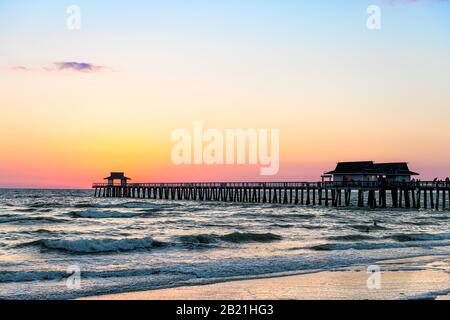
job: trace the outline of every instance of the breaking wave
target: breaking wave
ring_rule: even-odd
[[[167,243],[155,240],[149,237],[144,238],[135,238],[113,239],[106,238],[102,239],[81,239],[73,240],[45,239],[29,242],[18,245],[18,247],[35,246],[41,247],[42,249],[55,250],[78,254],[87,254],[131,251],[164,247],[167,246],[176,246],[178,243]],[[210,234],[198,235],[186,235],[177,237],[179,244],[186,245],[207,245],[221,241],[235,243],[246,243],[257,242],[262,243],[282,240],[281,236],[275,234],[267,233],[262,234],[258,233],[240,233],[236,232],[231,234],[221,235]]]
[[[108,252],[118,252],[138,250],[156,248],[164,246],[164,243],[156,241],[149,237],[144,238],[109,239],[91,239],[69,240],[50,240],[48,239],[35,241],[19,245],[22,246],[38,246],[45,249],[65,251],[65,252],[81,254],[103,253]]]

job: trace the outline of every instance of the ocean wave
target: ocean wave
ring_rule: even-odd
[[[315,251],[332,251],[355,250],[366,250],[389,249],[411,248],[418,247],[437,247],[450,246],[450,242],[430,242],[425,243],[421,242],[398,243],[394,243],[388,242],[389,243],[377,242],[367,242],[345,243],[329,243],[312,246],[307,249]]]
[[[294,225],[290,224],[282,224],[274,223],[276,224],[272,224],[271,227],[278,228],[282,228],[284,229],[296,227]]]
[[[229,234],[221,236],[220,235],[220,240],[227,242],[237,243],[256,242],[261,242],[263,243],[268,242],[272,242],[282,240],[282,237],[278,235],[270,233],[243,233],[236,232]]]
[[[15,214],[11,214],[7,213],[5,214],[0,214],[0,221],[3,220],[9,219],[10,218],[14,218],[21,217],[21,215]]]
[[[41,212],[39,213],[47,213],[53,211],[53,209],[49,208],[18,208],[13,210],[16,212],[27,213]]]
[[[371,225],[367,224],[369,225],[350,225],[351,228],[362,232],[373,231],[388,230],[389,228],[383,226],[377,225]]]
[[[31,229],[33,230],[24,231],[20,232],[23,234],[27,234],[31,235],[42,234],[53,236],[53,235],[58,236],[66,235],[68,233],[66,232],[61,230],[57,230],[39,229]]]
[[[450,215],[446,215],[442,214],[443,215],[434,215],[430,216],[431,219],[444,220],[448,220],[450,219]]]
[[[436,222],[428,221],[422,220],[424,221],[412,221],[404,222],[407,224],[419,226],[434,225],[435,223]]]
[[[67,273],[56,271],[2,271],[0,274],[0,283],[11,282],[23,282],[36,281],[55,280],[59,280],[64,278],[68,276]]]
[[[139,209],[138,212],[143,215],[154,215],[152,216],[156,215],[161,212],[161,209],[157,208],[149,208],[145,209]]]
[[[106,211],[84,210],[86,211],[74,211],[69,213],[70,216],[77,218],[128,218],[132,218],[138,216],[139,214],[131,212]]]
[[[53,223],[64,223],[68,221],[69,220],[64,219],[49,217],[31,217],[23,216],[11,215],[9,216],[4,216],[0,217],[0,224],[13,223],[36,223],[46,222]]]
[[[167,204],[158,203],[140,202],[125,202],[127,203],[118,204],[111,207],[113,207],[133,209],[153,209],[158,210],[175,208],[180,206],[181,205],[177,203]]]
[[[196,275],[195,271],[184,270],[180,267],[160,267],[137,269],[122,269],[107,271],[84,270],[82,273],[83,278],[88,279],[92,279],[101,278],[105,279],[110,278],[123,278],[154,275],[157,274],[184,275]],[[26,270],[22,271],[2,271],[0,274],[0,283],[15,282],[51,281],[57,281],[66,279],[72,274],[64,270],[54,270],[33,271]]]
[[[268,219],[266,218],[281,219],[301,220],[305,220],[314,219],[316,216],[312,214],[289,213],[282,214],[268,213],[246,213],[244,214],[238,213],[235,214],[239,216],[263,218]]]
[[[259,242],[263,243],[268,242],[278,241],[282,239],[282,237],[278,235],[270,233],[243,233],[236,232],[228,234],[223,235],[211,234],[189,235],[178,236],[177,238],[181,243],[186,244],[202,245],[216,243],[220,241],[232,243],[244,243]]]
[[[399,242],[417,242],[422,241],[441,240],[449,240],[450,238],[450,234],[438,234],[416,233],[410,234],[406,233],[402,233],[404,234],[397,234],[384,237],[386,238],[395,240]]]
[[[350,235],[335,236],[331,236],[326,238],[327,240],[336,241],[354,241],[371,240],[376,239],[376,238],[369,236],[357,234],[348,234]]]
[[[179,236],[178,239],[183,243],[187,244],[202,245],[216,243],[218,240],[218,236],[214,235],[204,234],[200,234],[202,235],[187,235]]]
[[[136,238],[114,239],[90,239],[68,240],[53,240],[47,239],[35,241],[19,245],[20,246],[38,246],[45,249],[63,251],[71,253],[84,254],[102,253],[111,252],[120,252],[156,248],[164,246],[164,243],[156,241],[149,237],[144,238]]]
[[[159,210],[175,208],[181,206],[180,204],[176,203],[167,204],[163,203],[155,203],[140,201],[126,201],[128,202],[114,203],[90,203],[84,202],[75,204],[72,206],[73,208],[88,209],[92,208],[105,209],[134,209],[155,210]]]
[[[97,207],[97,205],[92,203],[78,203],[73,205],[74,208],[93,208]]]
[[[301,227],[306,229],[310,230],[325,229],[326,227],[327,226],[315,225],[301,225]]]
[[[18,208],[13,210],[17,212],[22,212],[27,213],[34,212],[38,210],[37,208]]]
[[[201,285],[240,279],[265,278],[270,276],[314,273],[320,269],[324,271],[340,269],[354,265],[369,265],[381,260],[417,257],[416,252],[386,252],[381,255],[356,255],[352,252],[326,253],[319,255],[300,254],[296,255],[273,256],[269,258],[246,258],[213,259],[207,262],[197,262],[171,261],[170,265],[160,265],[150,266],[146,260],[145,265],[125,264],[117,269],[99,269],[94,265],[83,265],[82,273],[83,289],[79,291],[66,289],[65,282],[61,282],[61,286],[57,287],[56,282],[38,281],[34,280],[64,280],[69,276],[66,272],[67,263],[56,266],[58,271],[46,269],[47,265],[42,269],[8,271],[0,273],[0,282],[15,282],[11,291],[2,291],[0,295],[1,299],[72,299],[83,296],[95,296],[106,294],[135,291],[142,291],[190,285]],[[20,287],[28,289],[16,293],[17,282],[32,281],[28,284],[21,282]],[[438,254],[437,250],[423,253],[426,254]],[[105,281],[106,278],[114,278],[109,281]]]
[[[64,204],[53,202],[36,202],[29,205],[30,208],[53,208],[62,207],[63,205]]]

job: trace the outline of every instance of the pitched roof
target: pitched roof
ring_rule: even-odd
[[[407,163],[405,162],[400,162],[396,163],[377,163],[374,165],[377,172],[381,174],[394,175],[419,175],[418,173],[410,171],[410,170]]]
[[[372,161],[359,161],[357,162],[339,162],[337,165],[335,170],[324,173],[327,174],[347,174],[349,175],[354,174],[393,175],[419,175],[418,173],[410,171],[407,162],[389,163],[375,163]]]
[[[127,180],[131,180],[130,178],[126,177],[125,176],[123,172],[111,172],[111,173],[110,177],[103,178],[106,180],[120,180],[124,179]]]
[[[375,170],[373,161],[359,161],[355,162],[339,162],[337,165],[335,170],[325,173],[328,174],[356,174],[375,173]]]

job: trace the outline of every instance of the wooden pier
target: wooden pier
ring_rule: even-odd
[[[450,183],[445,181],[383,182],[310,182],[230,183],[141,183],[129,184],[125,181],[119,185],[108,183],[94,183],[95,197],[155,199],[179,201],[204,201],[227,202],[284,204],[312,206],[348,207],[352,206],[374,208],[418,208],[445,209],[449,208],[450,192]]]

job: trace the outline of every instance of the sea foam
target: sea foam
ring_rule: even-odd
[[[160,247],[165,245],[161,242],[156,241],[149,237],[144,238],[135,238],[113,239],[109,239],[105,238],[101,239],[88,239],[66,240],[52,240],[48,239],[36,241],[21,245],[37,245],[43,248],[54,250],[59,250],[72,253],[85,254],[94,253],[113,252],[130,251],[142,249],[148,249]]]

